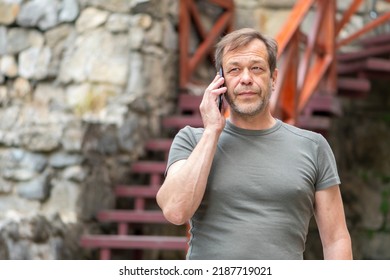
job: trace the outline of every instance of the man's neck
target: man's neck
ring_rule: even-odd
[[[244,129],[253,130],[261,130],[268,129],[274,126],[276,122],[275,118],[273,117],[269,111],[270,110],[266,110],[266,111],[256,115],[252,116],[244,116],[230,111],[230,115],[229,119],[232,124],[236,126]]]

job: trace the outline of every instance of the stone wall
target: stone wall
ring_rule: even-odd
[[[114,184],[127,181],[130,163],[143,153],[143,140],[160,133],[160,118],[172,110],[177,84],[177,22],[178,4],[176,0],[0,0],[0,222],[0,245],[0,258],[23,259],[38,259],[81,258],[77,245],[79,234],[99,209],[113,206],[114,200],[111,189]]]

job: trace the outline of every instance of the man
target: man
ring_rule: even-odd
[[[188,259],[302,259],[310,220],[314,213],[320,234],[325,259],[352,259],[351,240],[347,229],[339,187],[340,183],[333,154],[326,140],[319,134],[294,127],[272,117],[270,110],[270,96],[275,84],[278,72],[276,68],[277,42],[252,29],[245,28],[228,34],[216,46],[215,58],[217,70],[222,66],[224,78],[217,74],[205,91],[200,107],[204,128],[185,127],[176,136],[171,148],[165,180],[157,195],[157,201],[167,219],[174,224],[180,225],[189,221],[191,237],[189,241]],[[217,104],[218,97],[223,93],[230,108],[230,118],[226,121]]]

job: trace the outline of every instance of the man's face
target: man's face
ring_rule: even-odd
[[[225,82],[228,90],[225,95],[226,99],[230,106],[232,111],[243,116],[254,116],[263,112],[268,106],[273,84],[276,77],[276,70],[272,79],[268,62],[268,54],[265,44],[259,40],[254,40],[246,46],[232,51],[225,52],[223,58],[223,63]]]

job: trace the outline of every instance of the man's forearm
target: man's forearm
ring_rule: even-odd
[[[326,246],[324,246],[324,259],[327,260],[352,260],[353,258],[351,242],[351,240],[349,236],[340,239],[330,245]]]
[[[167,176],[157,195],[157,201],[167,219],[174,224],[182,224],[189,220],[197,209],[203,197],[214,156],[219,136],[219,133],[205,130],[199,142],[187,160],[182,164],[177,165],[173,164],[168,171]]]

